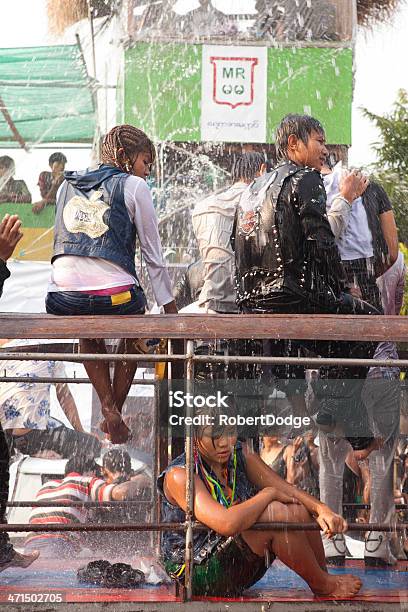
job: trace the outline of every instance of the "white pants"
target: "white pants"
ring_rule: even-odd
[[[379,450],[373,451],[369,456],[369,467],[371,479],[370,496],[371,505],[370,522],[390,522],[395,512],[394,500],[393,463],[399,432],[399,386],[398,381],[390,381],[379,378],[367,380],[363,393],[363,398],[368,410],[370,420],[376,435],[381,435],[384,440],[384,446]],[[319,451],[320,471],[319,476],[321,500],[337,513],[342,515],[343,477],[346,456],[351,449],[349,442],[343,438],[336,438],[319,431]]]

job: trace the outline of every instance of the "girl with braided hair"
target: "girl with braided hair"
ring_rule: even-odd
[[[136,235],[145,261],[157,305],[163,306],[165,313],[177,313],[170,280],[163,258],[156,216],[150,192],[145,182],[156,156],[153,144],[144,132],[130,125],[118,125],[105,136],[102,147],[102,162],[97,168],[78,172],[67,172],[57,195],[52,264],[52,276],[46,300],[47,313],[58,315],[121,315],[144,314],[146,305],[146,299],[136,273],[135,264]],[[100,400],[104,420],[100,426],[113,443],[124,443],[129,439],[130,431],[122,419],[121,412],[137,367],[136,362],[116,362],[112,381],[108,362],[84,362],[84,366]],[[86,353],[106,353],[106,347],[103,339],[80,339],[81,350]],[[140,353],[136,339],[122,339],[118,345],[117,352]]]

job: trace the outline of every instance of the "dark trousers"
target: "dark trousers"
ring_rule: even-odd
[[[365,405],[362,399],[362,392],[368,371],[368,367],[354,366],[326,366],[320,368],[320,378],[313,383],[314,394],[319,403],[319,411],[331,416],[335,422],[342,425],[345,436],[351,443],[353,447],[358,443],[357,438],[371,438],[372,434]],[[325,341],[301,340],[263,340],[246,341],[243,354],[271,356],[306,357],[319,356],[329,358],[341,358],[345,357],[357,359],[373,357],[377,345],[372,342]],[[293,365],[253,366],[246,369],[246,376],[255,379],[261,379],[290,396],[304,393],[306,389],[305,377],[305,365]],[[285,306],[282,310],[286,314],[291,314],[291,309]],[[303,309],[297,308],[292,310],[292,314],[299,314]],[[282,314],[277,308],[273,311]],[[248,308],[244,312],[252,312]],[[308,312],[306,306],[304,312]]]
[[[9,452],[9,446],[0,423],[0,523],[2,524],[6,523],[6,504],[8,499],[9,487],[9,461],[10,457]],[[9,561],[13,553],[13,548],[9,540],[8,532],[2,531],[0,534],[0,564]]]
[[[64,426],[61,426],[53,429],[39,430],[33,430],[21,436],[13,436],[14,447],[20,452],[31,456],[42,450],[52,450],[59,454],[64,458],[69,458],[75,455],[81,454],[83,456],[95,457],[99,456],[101,449],[101,443],[95,436],[68,428]]]
[[[380,291],[377,285],[374,270],[374,257],[370,258],[364,258],[360,259],[343,261],[342,263],[347,276],[348,281],[358,286],[361,292],[362,299],[373,305],[378,310],[378,314],[383,314]]]

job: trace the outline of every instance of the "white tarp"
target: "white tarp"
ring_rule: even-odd
[[[0,312],[21,313],[45,313],[45,299],[51,272],[51,263],[44,262],[11,260],[6,264],[12,275],[4,282],[3,294],[0,300]],[[76,385],[71,383],[70,389],[75,399],[82,424],[89,431],[91,414],[92,389],[91,385],[85,384]],[[55,388],[51,387],[51,415],[62,421],[65,425],[69,425],[56,397]],[[82,364],[65,362],[66,376],[86,377],[86,373]],[[23,339],[21,344],[37,344],[42,342],[51,343],[60,341],[58,340],[28,340]]]
[[[201,106],[201,141],[242,142],[266,142],[267,64],[267,47],[203,45],[202,50],[202,83]]]
[[[12,276],[4,282],[3,294],[0,300],[0,312],[29,313],[38,313],[45,312],[45,299],[48,285],[51,274],[51,264],[47,262],[10,260],[7,264]]]

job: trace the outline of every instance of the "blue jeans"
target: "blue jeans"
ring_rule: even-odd
[[[137,287],[133,287],[127,291],[111,296],[94,295],[81,292],[52,292],[47,294],[45,305],[48,314],[65,316],[86,315],[121,315],[144,314],[146,306],[146,299],[143,290]],[[114,303],[122,299],[122,303]]]

